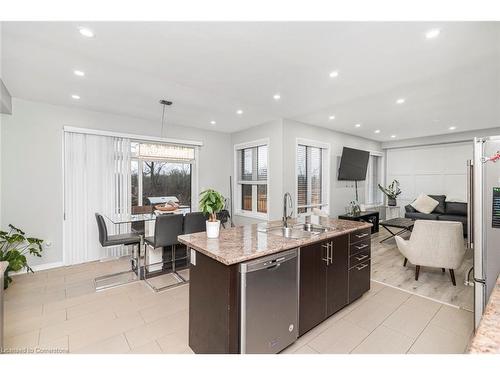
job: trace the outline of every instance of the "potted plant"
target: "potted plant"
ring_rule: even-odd
[[[206,222],[206,232],[208,238],[218,238],[220,229],[220,220],[217,220],[217,213],[223,209],[224,205],[224,197],[218,192],[212,189],[208,189],[200,193],[200,199],[199,206],[201,211],[206,215],[208,215],[208,219]]]
[[[386,188],[378,184],[379,189],[387,196],[388,202],[388,206],[396,206],[397,204],[397,196],[399,196],[402,192],[400,188],[400,184],[398,180],[393,180],[391,184]]]
[[[26,255],[29,254],[40,257],[43,250],[42,246],[43,240],[31,237],[26,237],[24,232],[10,224],[9,225],[9,231],[0,231],[0,261],[4,261],[9,262],[4,274],[4,284],[3,288],[6,289],[13,279],[7,274],[11,271],[17,272],[24,268],[29,272],[35,272],[28,266]]]

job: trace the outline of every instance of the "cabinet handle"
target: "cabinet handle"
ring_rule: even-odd
[[[359,257],[355,256],[355,258],[356,260],[361,261],[369,257],[367,256],[369,255],[363,255]]]
[[[369,264],[365,264],[359,267],[357,267],[355,268],[359,271],[369,266],[367,265]]]
[[[358,238],[362,238],[368,235],[368,233],[364,233],[362,234],[356,234],[355,236]]]
[[[330,264],[329,263],[329,243],[321,245],[322,247],[326,249],[326,258],[324,257],[322,257],[322,260],[326,262],[326,265]]]
[[[333,242],[330,242],[330,248],[329,259],[331,265],[333,263],[334,249]]]
[[[369,246],[367,245],[369,244],[363,244],[359,246],[355,245],[354,246],[356,249],[361,250]]]

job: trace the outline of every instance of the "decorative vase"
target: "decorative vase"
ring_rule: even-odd
[[[388,206],[397,206],[397,203],[396,198],[389,198],[388,196]]]
[[[220,220],[218,220],[213,222],[209,221],[206,221],[206,228],[207,238],[217,238],[219,237],[220,225]]]

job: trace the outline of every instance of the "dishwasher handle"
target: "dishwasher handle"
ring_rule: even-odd
[[[280,265],[291,260],[295,259],[297,256],[297,249],[292,250],[270,256],[264,258],[260,258],[256,260],[243,263],[241,263],[239,269],[240,273],[249,273],[265,269],[273,270],[278,269]]]

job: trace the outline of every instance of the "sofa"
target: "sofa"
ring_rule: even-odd
[[[446,195],[428,195],[433,199],[439,202],[438,206],[429,214],[421,213],[416,210],[410,205],[405,206],[405,217],[417,220],[427,220],[454,221],[462,223],[464,236],[467,236],[467,203],[461,202],[446,202]]]

